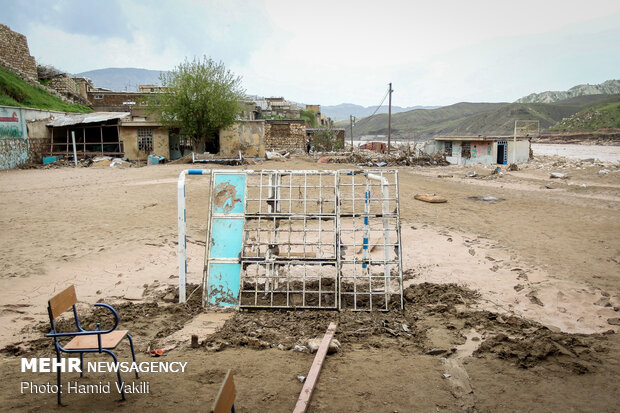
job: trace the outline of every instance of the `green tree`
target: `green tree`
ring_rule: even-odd
[[[164,92],[153,94],[147,102],[150,109],[160,115],[161,122],[169,129],[178,129],[180,134],[190,137],[195,151],[202,140],[206,143],[217,138],[218,131],[231,125],[235,122],[242,111],[240,103],[244,96],[245,91],[241,88],[241,79],[225,67],[222,62],[216,62],[210,58],[204,56],[202,60],[195,58],[191,61],[186,60],[169,72],[163,72],[160,76],[161,85],[166,88]]]

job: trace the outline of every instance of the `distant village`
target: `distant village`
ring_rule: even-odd
[[[291,102],[283,97],[247,96],[241,104],[243,110],[237,121],[230,127],[219,130],[215,139],[204,140],[194,147],[191,137],[183,136],[179,130],[168,130],[145,104],[148,97],[166,91],[162,86],[150,84],[139,85],[137,91],[114,91],[95,85],[89,78],[72,76],[49,66],[38,65],[29,50],[26,37],[0,23],[0,66],[27,82],[69,103],[81,104],[94,110],[88,113],[75,113],[0,105],[0,169],[11,169],[29,163],[53,162],[63,158],[91,158],[99,156],[117,157],[130,161],[148,161],[154,157],[160,160],[173,161],[191,156],[192,160],[264,158],[268,153],[307,153],[315,148],[314,144],[328,135],[335,149],[345,149],[345,128],[335,128],[333,121],[323,113],[319,104],[303,105]],[[408,153],[407,158],[424,154],[443,157],[445,162],[456,164],[505,164],[527,162],[530,157],[530,137],[538,134],[538,123],[535,129],[511,140],[504,136],[441,136],[424,143],[423,147]],[[386,142],[366,142],[358,148],[376,153],[385,153]]]
[[[46,66],[38,66],[29,51],[26,37],[0,24],[0,66],[14,73],[27,82],[52,94],[67,102],[85,105],[93,109],[92,113],[69,113],[30,108],[0,107],[0,122],[8,122],[6,139],[0,140],[0,151],[3,155],[0,169],[9,169],[28,162],[38,162],[47,157],[73,156],[73,136],[79,157],[108,156],[121,157],[133,161],[145,161],[150,154],[169,160],[176,160],[194,152],[190,139],[181,135],[178,131],[165,129],[157,117],[149,112],[143,103],[149,95],[165,92],[164,88],[157,85],[139,85],[136,92],[116,91],[96,86],[89,78],[75,77]],[[300,105],[288,101],[283,97],[264,97],[252,96],[241,102],[242,114],[233,126],[219,131],[218,138],[214,143],[202,142],[195,152],[214,154],[221,158],[242,156],[248,158],[265,156],[266,151],[308,152],[314,133],[329,129],[337,141],[344,147],[345,130],[341,128],[333,128],[333,121],[322,113],[320,105]]]

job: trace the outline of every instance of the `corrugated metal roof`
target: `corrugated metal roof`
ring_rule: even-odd
[[[56,127],[69,126],[82,124],[103,122],[115,119],[122,119],[130,116],[130,112],[93,112],[95,113],[79,114],[68,114],[55,116],[55,119],[48,123],[47,126]]]

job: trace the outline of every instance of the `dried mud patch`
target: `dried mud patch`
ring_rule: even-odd
[[[608,351],[608,338],[605,334],[585,335],[556,332],[538,323],[516,316],[477,310],[475,306],[479,297],[479,293],[454,284],[440,284],[422,283],[408,287],[404,292],[404,310],[399,309],[386,312],[375,312],[291,310],[238,311],[222,328],[202,341],[201,348],[210,351],[219,351],[229,348],[240,348],[292,350],[296,345],[305,346],[309,339],[322,337],[330,322],[338,322],[336,337],[342,344],[341,351],[353,351],[357,348],[388,348],[401,350],[409,354],[427,354],[439,357],[452,357],[458,345],[465,343],[469,332],[474,329],[480,336],[480,344],[473,354],[474,358],[490,357],[505,361],[525,369],[541,366],[556,366],[575,374],[592,373],[601,362],[600,355]],[[200,294],[192,294],[187,304],[178,304],[178,290],[169,286],[166,291],[154,293],[149,301],[136,303],[127,301],[112,303],[120,317],[119,329],[128,329],[134,338],[137,351],[144,351],[152,345],[178,331],[202,311]],[[41,338],[2,348],[0,352],[15,356],[53,353],[52,340],[43,336],[49,331],[49,323],[40,322],[26,328]],[[79,309],[80,322],[85,329],[92,330],[100,322],[102,330],[111,327],[114,319],[107,309],[87,307]],[[72,316],[68,313],[56,322],[59,331],[76,331]],[[189,286],[188,291],[192,291],[196,286]]]
[[[544,327],[542,327],[530,334],[513,337],[500,333],[485,340],[475,352],[475,356],[482,357],[491,354],[501,359],[509,360],[519,367],[524,368],[530,368],[542,365],[555,364],[567,369],[576,374],[592,373],[601,362],[599,357],[601,353],[606,353],[605,337],[600,335],[578,335],[553,332]]]
[[[112,305],[119,315],[119,323],[117,329],[128,330],[134,340],[136,351],[145,350],[152,344],[180,329],[197,314],[203,311],[201,304],[201,296],[197,293],[191,296],[187,303],[178,304],[178,288],[170,286],[166,290],[155,293],[148,301],[142,302],[123,301],[119,302],[107,302],[103,299],[98,301]],[[0,353],[16,356],[29,355],[34,355],[38,353],[49,353],[54,351],[52,339],[44,336],[51,331],[49,322],[39,322],[24,329],[23,333],[33,333],[41,338],[17,344],[12,344],[0,349]],[[78,303],[78,317],[83,330],[94,330],[99,322],[102,330],[111,328],[114,323],[114,317],[108,309],[100,307],[84,306]],[[57,332],[71,332],[77,330],[71,310],[67,310],[61,317],[55,319]],[[198,285],[187,285],[187,291],[193,291]]]

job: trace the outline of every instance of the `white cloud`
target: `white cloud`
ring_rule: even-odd
[[[326,105],[348,102],[370,105],[377,104],[391,80],[394,84],[394,105],[448,104],[460,101],[510,101],[534,91],[568,88],[578,83],[593,83],[616,77],[620,61],[620,2],[600,0],[584,2],[523,0],[518,3],[486,0],[450,1],[329,1],[295,2],[275,0],[251,3],[235,0],[225,2],[184,0],[178,1],[141,2],[123,1],[118,6],[100,7],[97,13],[80,10],[87,22],[93,21],[91,34],[87,25],[55,24],[49,18],[15,6],[9,0],[0,0],[6,2],[7,18],[28,36],[32,54],[44,62],[71,72],[78,72],[108,67],[137,67],[166,70],[172,68],[186,57],[206,55],[221,61],[244,78],[244,85],[248,92],[266,95],[283,95],[292,100]],[[62,0],[51,5],[60,13],[72,6],[71,0]],[[109,28],[102,27],[99,20],[117,18]]]

